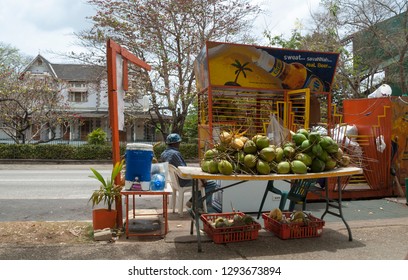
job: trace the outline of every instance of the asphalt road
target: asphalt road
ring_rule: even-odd
[[[88,201],[92,191],[99,187],[99,182],[88,176],[92,174],[90,167],[94,168],[100,172],[105,178],[109,176],[112,166],[109,164],[93,164],[91,165],[83,164],[0,164],[0,222],[9,221],[41,221],[92,220],[92,205]],[[140,202],[141,206],[155,205],[156,200],[150,197],[146,197]]]

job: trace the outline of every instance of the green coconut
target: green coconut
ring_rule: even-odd
[[[300,133],[297,133],[292,136],[292,141],[297,145],[295,146],[300,146],[303,142],[303,141],[307,140],[307,138],[304,134]]]
[[[280,174],[288,174],[290,171],[290,163],[286,161],[281,161],[283,162],[278,163],[277,168],[277,173]]]
[[[309,135],[308,140],[309,138],[309,140],[312,144],[319,143],[319,142],[321,138],[321,137],[320,133],[316,132],[310,132]]]
[[[274,160],[278,163],[282,161],[284,156],[284,152],[282,148],[281,147],[277,147],[275,150],[276,155]]]
[[[297,134],[301,133],[302,134],[306,136],[307,139],[309,135],[309,134],[308,130],[304,129],[305,128],[301,128],[297,130],[296,133]]]
[[[243,151],[247,154],[255,154],[257,151],[257,147],[254,141],[250,140],[249,140],[244,144]]]
[[[265,160],[258,159],[256,165],[256,167],[258,174],[265,175],[269,174],[271,171],[271,169],[268,163],[269,162],[263,161]]]
[[[335,143],[333,139],[329,136],[324,136],[320,139],[319,143],[324,150],[325,150],[331,145],[334,143]]]
[[[218,169],[219,173],[223,174],[224,175],[231,175],[234,169],[233,165],[230,162],[226,160],[221,160],[218,164]]]
[[[312,147],[312,145],[310,141],[311,140],[306,139],[308,140],[305,140],[301,143],[300,148],[301,151],[303,152],[307,152],[311,151]]]
[[[323,172],[325,168],[325,162],[321,161],[320,159],[316,157],[315,160],[314,158],[310,167],[312,173],[314,173]]]
[[[268,147],[270,143],[270,139],[266,136],[261,135],[257,137],[255,143],[257,147],[258,150],[262,150],[264,148]]]
[[[268,147],[263,148],[260,152],[259,150],[259,154],[258,154],[261,159],[266,161],[269,162],[270,162],[275,159],[276,155],[276,152],[274,148],[268,146]]]
[[[297,155],[296,153],[295,159],[298,160],[302,161],[306,166],[310,166],[312,162],[312,158],[307,154],[303,153],[298,153]]]
[[[203,160],[205,159],[201,160],[200,165],[203,172],[207,172],[208,174],[209,170],[209,165],[210,161],[208,160]]]
[[[298,174],[306,174],[307,172],[307,167],[302,161],[298,160],[293,160],[290,164],[291,170],[293,173]]]
[[[322,151],[320,154],[316,155],[318,158],[324,162],[326,162],[330,157],[327,151],[323,150]]]
[[[337,152],[339,148],[339,147],[337,143],[332,143],[331,145],[326,148],[326,151],[331,154],[337,153]]]
[[[286,147],[285,146],[283,150],[284,156],[288,159],[290,159],[295,155],[296,151],[292,146],[287,146]]]
[[[244,161],[244,165],[249,168],[252,168],[256,166],[257,161],[257,157],[255,155],[251,154],[247,154],[246,156],[245,154]]]
[[[209,149],[211,150],[207,150],[204,154],[204,159],[209,160],[214,159],[218,154],[218,150],[216,149]]]
[[[320,145],[320,144],[317,143],[313,145],[312,150],[313,154],[319,157],[323,152],[324,151]]]
[[[212,174],[216,174],[219,173],[218,166],[218,162],[214,160],[210,160],[208,164],[208,172]]]
[[[325,166],[324,170],[327,171],[333,170],[337,165],[337,161],[335,159],[331,158],[330,158],[325,162]]]

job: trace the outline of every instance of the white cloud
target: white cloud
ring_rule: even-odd
[[[290,36],[293,29],[295,29],[295,23],[298,19],[306,29],[307,25],[307,20],[310,16],[311,11],[315,11],[319,4],[320,0],[257,0],[256,2],[261,5],[264,11],[264,14],[258,17],[256,21],[256,25],[261,33],[265,30],[269,30],[274,35],[283,35],[286,39]]]
[[[0,0],[0,26],[4,26],[0,30],[0,41],[17,48],[23,53],[27,55],[34,56],[39,53],[44,54],[49,53],[49,51],[57,52],[80,51],[80,48],[73,46],[75,38],[72,34],[90,26],[90,22],[85,18],[93,15],[92,7],[86,4],[85,0]]]
[[[46,56],[46,58],[53,62],[58,62],[62,58],[50,54],[50,52],[61,53],[72,51],[78,52],[83,51],[80,47],[74,45],[76,40],[72,33],[83,30],[91,26],[90,21],[85,18],[95,14],[93,7],[86,3],[86,0],[0,0],[0,41],[17,48],[23,53],[33,57],[40,53]],[[259,32],[259,38],[262,38],[262,33],[265,29],[269,29],[273,35],[278,35],[282,34],[286,37],[290,35],[291,31],[294,27],[295,19],[300,19],[309,18],[310,10],[316,8],[320,0],[254,0],[254,2],[261,4],[266,13],[255,20],[256,26],[255,32]],[[302,24],[307,24],[303,20]],[[261,40],[258,44],[262,45]]]

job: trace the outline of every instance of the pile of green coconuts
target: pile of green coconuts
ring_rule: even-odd
[[[213,174],[221,174],[225,175],[238,174],[267,175],[271,173],[284,174],[296,174],[315,173],[333,170],[338,167],[347,167],[350,163],[350,156],[344,153],[337,143],[329,135],[322,135],[318,132],[310,132],[303,128],[291,133],[291,139],[279,145],[273,145],[267,136],[259,134],[249,137],[245,136],[245,132],[227,131],[225,130],[220,133],[219,142],[215,144],[213,148],[206,150],[200,164],[202,171]]]

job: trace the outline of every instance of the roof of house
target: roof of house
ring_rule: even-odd
[[[52,68],[53,68],[56,74],[59,79],[74,81],[93,81],[98,80],[102,77],[106,70],[106,68],[101,66],[91,65],[69,64],[52,64]]]
[[[95,81],[99,80],[104,77],[106,72],[106,68],[102,66],[96,65],[74,64],[54,64],[50,62],[41,55],[37,55],[28,66],[24,69],[23,73],[30,72],[34,74],[43,74],[45,71],[55,78],[67,81]]]

